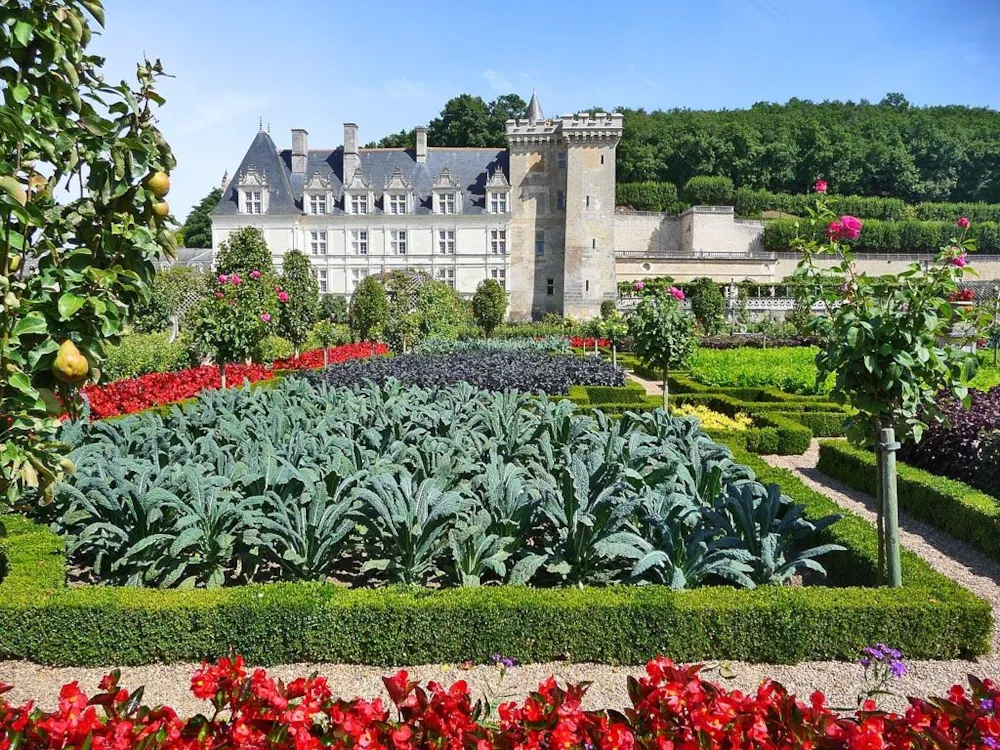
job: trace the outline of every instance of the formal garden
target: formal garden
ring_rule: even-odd
[[[471,300],[419,270],[368,276],[348,299],[321,295],[306,254],[289,252],[278,269],[259,229],[240,229],[218,248],[213,271],[153,265],[176,249],[167,197],[175,159],[156,123],[162,65],[146,60],[132,83],[106,84],[86,46],[105,16],[98,0],[4,5],[0,13],[4,102],[0,114],[0,332],[0,748],[390,747],[815,748],[995,747],[1000,739],[993,588],[941,562],[976,553],[1000,563],[1000,383],[997,312],[964,294],[975,250],[990,232],[962,214],[934,235],[934,258],[883,278],[854,273],[855,242],[873,219],[854,217],[821,180],[794,206],[809,219],[782,241],[802,255],[789,286],[803,302],[788,320],[764,322],[748,335],[724,317],[720,284],[649,279],[622,290],[637,303],[625,314],[609,299],[594,320],[509,321],[505,290],[484,280]],[[8,701],[5,675],[27,667],[107,672],[95,687],[68,679],[51,705]],[[501,687],[532,664],[597,671],[625,687],[617,704],[587,705],[588,678],[561,684],[549,676],[526,697]],[[119,669],[177,665],[200,708],[186,713],[149,703]],[[386,669],[379,698],[337,694],[309,665]],[[487,692],[410,677],[430,665],[487,672]],[[797,695],[769,678],[781,670],[808,686],[812,675],[836,672],[846,705],[814,689]],[[950,541],[932,554],[908,543],[915,519]],[[910,668],[919,697],[904,703],[894,686]],[[725,683],[756,664],[763,680],[740,690]],[[740,199],[763,210],[777,199],[743,194]],[[926,679],[939,666],[952,690]],[[860,493],[858,505],[841,502],[844,487]],[[53,198],[69,182],[80,197]]]

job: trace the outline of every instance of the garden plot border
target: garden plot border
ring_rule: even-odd
[[[236,650],[252,663],[335,662],[382,666],[487,660],[496,651],[525,662],[557,661],[639,664],[661,653],[681,661],[720,659],[778,663],[826,659],[853,660],[861,647],[877,641],[893,643],[911,658],[940,659],[986,653],[993,621],[988,604],[906,551],[903,556],[904,587],[900,590],[867,588],[875,574],[876,538],[872,526],[804,485],[789,472],[773,468],[736,445],[735,459],[750,466],[764,483],[776,482],[814,517],[840,512],[844,517],[823,534],[848,549],[827,558],[831,587],[765,587],[751,592],[719,587],[677,592],[660,586],[548,589],[498,587],[440,590],[403,588],[353,589],[322,583],[265,584],[210,590],[158,590],[106,587],[67,587],[63,540],[44,527],[17,516],[0,517],[8,533],[0,544],[0,656],[59,666],[130,665],[211,658]]]
[[[915,517],[944,532],[973,546],[995,560],[1000,561],[1000,500],[962,482],[941,476],[897,461],[898,502],[901,508]],[[818,470],[855,489],[875,496],[876,476],[875,456],[872,452],[855,448],[842,441],[820,441]]]

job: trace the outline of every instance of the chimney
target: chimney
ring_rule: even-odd
[[[344,140],[343,177],[345,184],[349,182],[360,165],[360,158],[358,152],[357,136],[358,132],[358,126],[353,123],[344,123]]]
[[[427,153],[427,128],[423,126],[417,126],[415,129],[415,154],[417,163],[426,163]]]
[[[291,154],[292,172],[296,174],[304,174],[306,170],[308,147],[308,133],[305,129],[299,128],[292,128],[292,147]]]

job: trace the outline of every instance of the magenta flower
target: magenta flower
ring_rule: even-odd
[[[814,186],[815,191],[819,193],[823,193],[827,192],[828,186],[827,181],[823,180],[818,180]]]
[[[242,280],[240,276],[234,273],[231,277],[231,283],[234,285],[238,286],[241,282]]]
[[[828,223],[826,232],[828,239],[833,240],[839,239],[841,236],[843,231],[843,227],[840,221],[834,220]]]
[[[223,292],[219,291],[215,293],[216,298],[218,299],[222,299],[224,296]]]
[[[685,298],[683,291],[676,287],[671,286],[668,291],[675,299],[682,302]]]
[[[645,285],[643,281],[639,281],[634,284],[634,290],[637,291],[642,291],[645,287]]]
[[[956,224],[958,228],[963,229],[967,229],[970,225],[970,221],[966,216],[962,216],[957,219]]]
[[[964,252],[954,258],[950,261],[952,265],[959,268],[963,268],[967,266],[967,253]]]
[[[269,323],[271,319],[271,315],[269,313],[265,313],[261,315],[261,320],[266,323]]]
[[[261,278],[261,274],[258,270],[255,270],[251,271],[250,276],[252,279],[257,280]]]
[[[840,222],[842,229],[843,236],[847,239],[855,239],[860,235],[863,225],[860,220],[853,216],[847,215],[841,217]]]
[[[228,279],[227,275],[221,273],[218,277],[218,281],[221,285],[226,283]]]
[[[284,303],[288,302],[289,298],[289,296],[286,292],[282,291],[278,293],[278,298],[280,302]]]

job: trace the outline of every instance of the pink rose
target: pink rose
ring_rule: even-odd
[[[224,296],[224,294],[220,291],[219,291],[215,293],[216,298],[218,299],[222,299]]]
[[[970,221],[967,217],[963,216],[957,219],[956,224],[958,228],[963,229],[967,229],[970,225]]]
[[[818,180],[814,186],[815,191],[819,193],[823,193],[827,192],[828,186],[827,181],[823,180]]]
[[[685,298],[683,291],[676,287],[671,286],[668,291],[675,299],[682,302]]]
[[[853,216],[845,215],[840,218],[840,223],[843,227],[842,232],[843,236],[847,239],[855,239],[860,235],[863,225],[860,220]]]
[[[218,281],[221,285],[222,284],[226,283],[228,279],[227,275],[223,274],[222,274],[218,276]]]
[[[637,291],[642,291],[645,287],[645,285],[643,281],[639,281],[634,284],[634,290]]]
[[[261,320],[266,323],[269,323],[271,319],[271,315],[269,313],[265,313],[261,315]]]
[[[278,293],[278,298],[280,302],[285,303],[289,300],[289,296],[286,292],[282,291]]]
[[[959,268],[963,268],[967,266],[967,253],[964,252],[954,258],[950,261],[952,265]]]
[[[255,270],[251,271],[250,276],[252,279],[257,280],[261,278],[261,274],[258,270]]]
[[[239,275],[235,274],[234,273],[231,277],[231,283],[234,285],[238,285],[240,284],[242,280]]]
[[[834,220],[828,224],[826,232],[828,239],[832,240],[839,239],[843,231],[843,227],[840,221]]]

